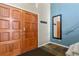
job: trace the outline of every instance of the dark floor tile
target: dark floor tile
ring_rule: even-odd
[[[50,43],[46,45],[36,49],[30,51],[20,55],[18,56],[65,56],[65,52],[66,52],[68,48],[67,48],[53,44]]]
[[[33,50],[20,55],[21,56],[54,56],[54,55],[42,49],[41,48],[43,47],[39,48]]]

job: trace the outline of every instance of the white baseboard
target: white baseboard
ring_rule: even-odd
[[[48,43],[44,43],[44,44],[37,46],[39,47],[43,46],[49,43],[54,44],[64,47],[69,48],[69,47],[64,45],[53,42],[48,42]]]
[[[49,42],[47,43],[45,43],[41,45],[38,45],[38,47],[44,46],[45,45],[49,43],[51,42]]]
[[[69,47],[64,45],[53,42],[49,42],[52,44],[54,44],[64,47],[69,48]]]

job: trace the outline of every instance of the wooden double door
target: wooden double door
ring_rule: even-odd
[[[0,4],[0,56],[10,56],[11,54],[11,56],[15,55],[19,55],[26,52],[31,50],[37,48],[38,44],[38,19],[37,15],[30,12],[25,11],[14,7],[3,4]]]

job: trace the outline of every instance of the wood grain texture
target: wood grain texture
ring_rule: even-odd
[[[10,6],[3,4],[0,3],[0,56],[12,56],[19,55],[20,54],[31,50],[37,48],[38,44],[38,19],[37,15],[23,10]]]

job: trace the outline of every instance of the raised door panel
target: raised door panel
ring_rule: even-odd
[[[12,33],[11,38],[12,40],[16,42],[13,43],[13,55],[19,55],[21,52],[22,44],[21,46],[22,42],[21,44],[22,38],[22,10],[15,8],[11,8],[11,16],[12,20],[11,23],[12,21],[11,26],[12,24],[11,28],[12,30],[11,35]]]
[[[15,19],[20,19],[21,17],[21,13],[22,15],[21,10],[14,8],[12,11],[12,18]]]
[[[31,21],[31,14],[28,12],[26,12],[25,15],[25,22],[26,22],[30,23]]]
[[[9,43],[4,43],[0,44],[1,49],[0,47],[0,55],[3,56],[8,56],[14,54],[12,53],[13,49],[13,45],[11,43],[7,44]]]
[[[9,55],[9,50],[12,49],[8,46],[12,44],[6,42],[10,41],[11,37],[11,32],[9,31],[11,31],[10,27],[10,23],[11,19],[10,16],[10,10],[11,10],[9,6],[2,4],[0,4],[0,55],[6,56],[4,55]]]
[[[31,17],[32,18],[31,21],[33,23],[35,23],[35,19],[36,21],[35,17],[36,16],[32,14]]]
[[[22,14],[21,10],[10,6],[4,4],[0,4],[0,55],[6,56],[5,55],[11,56],[9,55],[13,56],[11,55],[19,55],[21,52],[21,47],[22,33],[21,29],[22,27],[22,20],[21,15],[22,17],[21,13]]]
[[[33,32],[37,32],[37,27],[38,29],[37,24],[38,23],[31,23],[30,26],[31,24],[30,29],[30,31]]]
[[[0,43],[0,56],[4,55],[5,51],[5,45],[1,45]]]
[[[22,52],[26,52],[33,49],[37,47],[37,30],[36,32],[37,28],[36,24],[37,22],[37,16],[35,16],[35,14],[28,12],[24,11],[23,13],[23,10],[18,9],[7,5],[1,4],[0,5],[0,55],[5,55],[3,56],[8,55],[8,56],[13,55],[18,55],[22,53]]]
[[[37,19],[37,16],[33,14],[31,14],[30,19],[30,23],[28,24],[30,24],[29,28],[30,26],[30,30],[27,34],[26,32],[26,36],[29,40],[29,48],[30,50],[34,49],[38,47],[38,32],[37,34],[38,27],[38,23],[34,21],[38,20]],[[26,25],[27,27],[27,24]]]
[[[12,8],[11,11],[12,24],[12,30],[16,30],[14,31],[18,30],[19,31],[20,30],[21,32],[22,28],[22,20],[23,22],[22,17],[22,10],[16,8]]]
[[[31,24],[27,22],[25,22],[25,30],[26,32],[30,32]]]
[[[25,52],[29,51],[29,40],[25,39],[23,39],[22,44],[22,53],[26,53]]]
[[[12,26],[13,24],[12,28],[15,29],[20,29],[20,21],[13,21]]]
[[[1,49],[0,47],[0,56],[13,56],[21,54],[21,46],[20,48],[21,44],[20,46],[20,41],[15,41],[17,42],[13,42],[1,43],[0,45]]]
[[[1,37],[0,42],[3,42],[11,40],[10,39],[10,33],[8,32],[1,32],[1,36],[0,37]]]
[[[9,29],[10,27],[10,25],[9,20],[0,19],[0,29]]]
[[[0,5],[0,17],[10,17],[10,8],[8,6],[1,4]]]
[[[30,30],[30,26],[29,28],[30,25],[27,20],[27,16],[25,11],[22,11],[22,18],[23,16],[22,21],[22,42],[21,40],[22,44],[22,50],[21,48],[22,53],[24,53],[28,51],[29,51],[29,42],[28,38],[29,38],[27,35],[27,34]]]
[[[30,48],[34,49],[38,47],[38,24],[37,20],[38,22],[37,15],[33,14],[30,16],[32,16],[31,21],[32,19],[30,29],[31,37],[31,41],[32,43],[31,42],[32,47]]]
[[[21,41],[17,41],[13,43],[13,55],[17,55],[21,54]]]
[[[20,40],[20,38],[21,36],[19,31],[16,31],[12,33],[12,40]]]
[[[31,13],[30,18],[30,22],[33,23],[37,23],[38,22],[37,18],[38,20],[38,16],[35,14]]]
[[[37,41],[38,38],[36,37],[38,37],[36,33],[35,32],[31,32],[30,37],[31,35],[30,42],[31,42],[30,45],[31,45],[31,49],[33,49],[37,48],[38,44],[38,39]]]

